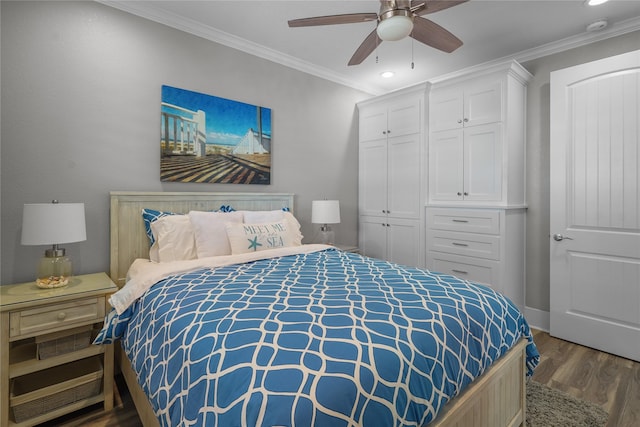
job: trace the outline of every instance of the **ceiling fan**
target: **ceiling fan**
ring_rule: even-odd
[[[469,0],[450,1],[428,0],[380,0],[381,5],[379,13],[358,13],[324,16],[296,19],[288,21],[289,27],[299,27],[355,23],[377,21],[376,29],[367,36],[349,61],[348,65],[358,65],[371,54],[382,41],[393,41],[400,40],[408,36],[420,42],[448,53],[452,52],[463,44],[461,40],[444,28],[432,21],[420,16],[432,13],[464,3]]]

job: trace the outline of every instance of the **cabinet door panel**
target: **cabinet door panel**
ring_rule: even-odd
[[[363,142],[359,144],[359,213],[365,215],[383,215],[387,209],[387,144],[386,140],[375,140],[377,141]]]
[[[421,134],[414,134],[389,139],[387,152],[388,156],[387,167],[388,174],[387,201],[387,213],[395,217],[419,219],[421,210],[420,197],[420,158]]]
[[[386,218],[382,217],[360,216],[359,233],[359,245],[361,253],[366,256],[381,259],[386,259],[387,255],[387,233]]]
[[[387,111],[386,107],[373,107],[363,108],[359,111],[359,141],[367,141],[386,138],[387,127]]]
[[[389,219],[387,230],[387,256],[389,261],[400,264],[417,267],[422,264],[419,259],[419,241],[420,237],[419,228],[419,222],[411,220]]]
[[[457,195],[463,191],[463,134],[461,130],[439,132],[431,135],[431,140],[429,146],[429,172],[430,176],[429,185],[429,196],[431,200],[438,201],[443,201],[462,200],[462,195]]]
[[[464,129],[464,184],[465,200],[476,201],[500,201],[502,194],[502,139],[500,131],[501,125],[497,123]]]
[[[395,137],[403,135],[419,133],[421,130],[420,121],[421,111],[421,103],[419,97],[411,100],[405,100],[402,102],[391,105],[388,110],[388,137]]]
[[[501,80],[488,84],[486,82],[473,85],[465,89],[464,100],[464,126],[473,126],[502,121],[502,85]]]
[[[435,92],[431,95],[429,112],[430,120],[430,131],[435,132],[445,130],[456,129],[462,127],[463,101],[463,93],[461,89],[458,88],[454,89],[446,89]]]

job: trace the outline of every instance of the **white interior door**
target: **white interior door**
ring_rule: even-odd
[[[551,335],[635,360],[640,361],[640,115],[640,50],[551,73],[550,227]]]

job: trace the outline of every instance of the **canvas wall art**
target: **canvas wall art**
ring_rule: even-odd
[[[161,181],[208,183],[258,184],[270,185],[271,169],[271,109],[169,86],[163,85],[161,101],[161,162],[160,171]]]

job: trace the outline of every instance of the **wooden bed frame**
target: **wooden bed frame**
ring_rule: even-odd
[[[149,192],[111,192],[111,257],[110,274],[113,281],[120,286],[124,285],[127,269],[136,258],[148,258],[148,242],[140,212],[144,208],[183,213],[193,210],[217,210],[222,205],[230,205],[237,210],[272,210],[286,207],[293,211],[294,196],[290,194],[262,193]],[[504,427],[524,426],[526,410],[526,340],[523,339],[470,385],[465,391],[450,402],[430,426],[441,427]],[[137,378],[125,353],[116,345],[116,361],[122,372],[144,427],[160,426],[146,396],[137,382]]]

